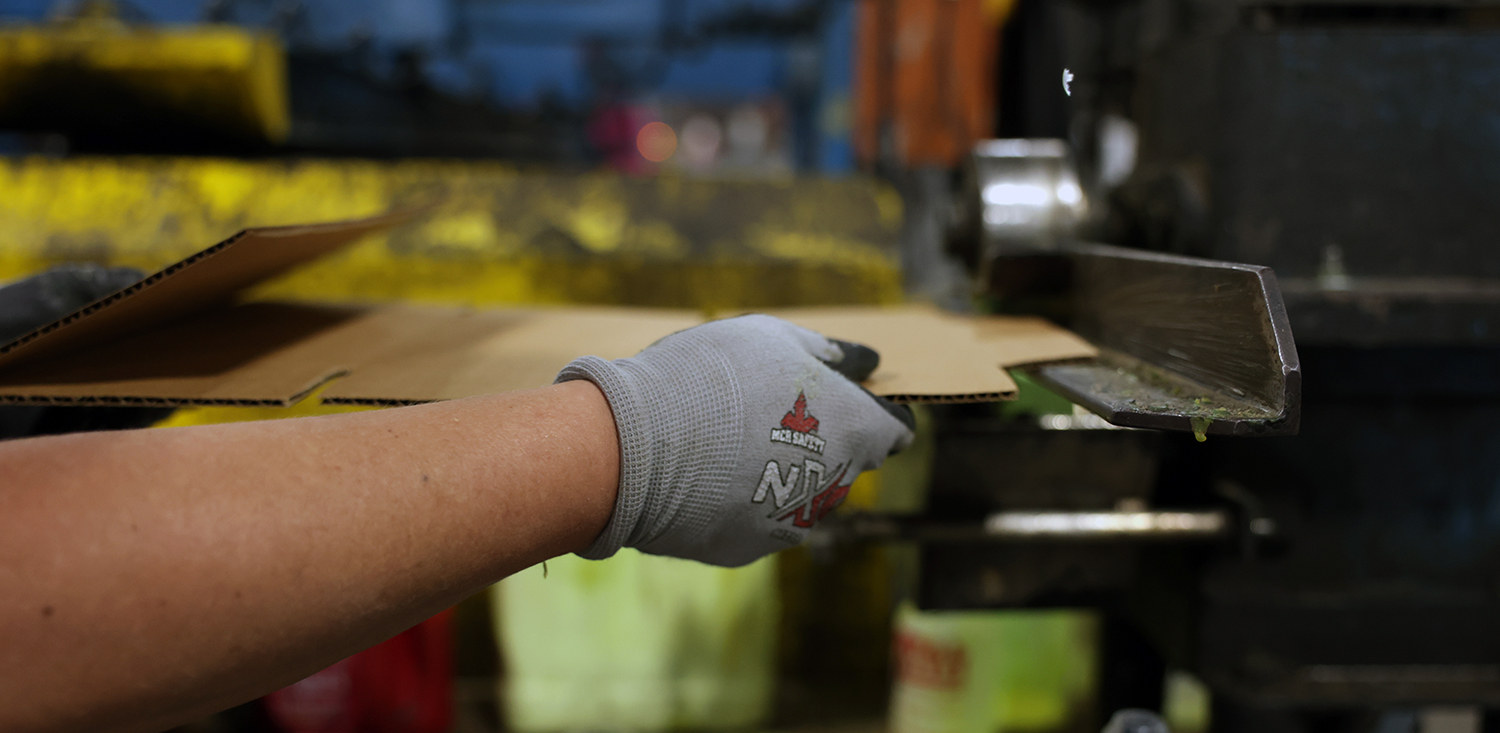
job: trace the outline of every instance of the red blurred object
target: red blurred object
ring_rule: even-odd
[[[656,121],[656,115],[648,108],[622,104],[607,104],[595,109],[591,116],[587,129],[588,142],[602,155],[606,164],[612,169],[627,174],[642,175],[656,171],[655,163],[647,159],[638,145],[640,133],[649,124]]]
[[[452,612],[451,608],[376,646],[352,656],[262,699],[267,716],[276,730],[285,733],[445,733],[452,727]]]

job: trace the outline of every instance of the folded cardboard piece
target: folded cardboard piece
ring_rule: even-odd
[[[597,307],[475,310],[402,304],[342,305],[246,300],[242,291],[371,233],[409,220],[419,212],[405,211],[357,221],[246,230],[55,322],[0,347],[0,401],[14,404],[289,405],[332,381],[319,397],[325,402],[347,404],[410,404],[543,386],[570,360],[585,353],[613,359],[632,355],[664,336],[705,321],[696,311]],[[1097,351],[1083,339],[1040,318],[965,317],[923,307],[844,307],[777,310],[774,314],[835,338],[867,344],[881,353],[882,363],[866,385],[872,392],[903,402],[993,401],[1014,398],[1016,386],[1004,369],[1029,364],[1091,358]]]

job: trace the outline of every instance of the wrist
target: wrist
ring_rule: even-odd
[[[569,551],[579,551],[588,547],[604,531],[614,511],[620,481],[621,455],[619,438],[615,420],[609,404],[603,392],[590,381],[580,380],[555,384],[548,388],[558,395],[560,416],[564,419],[557,437],[573,445],[578,461],[570,468],[573,490],[572,503],[579,519],[568,538]]]
[[[575,360],[558,374],[558,384],[587,384],[604,397],[615,429],[617,455],[616,492],[612,514],[595,538],[576,552],[581,556],[590,559],[601,560],[610,557],[627,544],[637,531],[637,524],[644,509],[646,498],[644,494],[652,461],[651,421],[644,415],[649,406],[639,393],[640,386],[633,374],[618,363],[586,355]]]

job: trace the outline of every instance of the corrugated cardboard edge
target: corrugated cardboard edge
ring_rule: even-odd
[[[141,291],[176,273],[181,270],[221,251],[245,236],[252,230],[243,230],[216,244],[150,275],[134,284],[103,297],[58,320],[40,327],[4,345],[0,345],[0,355],[7,354],[41,337],[68,326]]]
[[[884,398],[899,404],[961,404],[994,402],[1014,400],[1018,395],[1017,391],[943,395],[908,395],[902,394],[884,395]]]
[[[400,407],[437,402],[445,400],[409,400],[362,398],[353,397],[337,398],[319,397],[320,403],[330,405],[384,407]]]
[[[0,347],[0,362],[5,361],[3,357],[44,337],[51,335],[121,302],[227,249],[250,234],[257,233],[278,236],[316,232],[349,227],[364,228],[363,232],[345,244],[351,244],[364,236],[410,221],[432,209],[436,205],[423,205],[396,210],[361,219],[319,224],[260,227],[243,230],[218,243],[149,275],[140,281],[101,298],[60,319],[40,327]],[[323,252],[293,266],[328,254]],[[83,404],[75,400],[56,404]],[[225,298],[233,296],[236,291],[224,293]]]
[[[173,399],[135,396],[100,396],[68,397],[41,395],[0,395],[0,404],[11,406],[102,406],[125,407],[182,407],[205,406],[256,407],[289,407],[307,398],[321,388],[335,380],[347,375],[349,371],[340,369],[320,377],[298,392],[283,399],[252,399],[196,398]]]

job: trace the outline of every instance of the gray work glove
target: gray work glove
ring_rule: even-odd
[[[609,558],[622,547],[732,567],[803,542],[810,528],[844,499],[854,478],[912,442],[914,421],[909,410],[872,395],[857,384],[875,368],[879,357],[867,347],[832,340],[771,316],[752,315],[704,324],[663,338],[634,357],[612,361],[594,357],[580,357],[562,370],[556,381],[587,379],[599,387],[609,402],[618,429],[621,452],[620,482],[614,512],[603,532],[580,556],[592,559]]]

